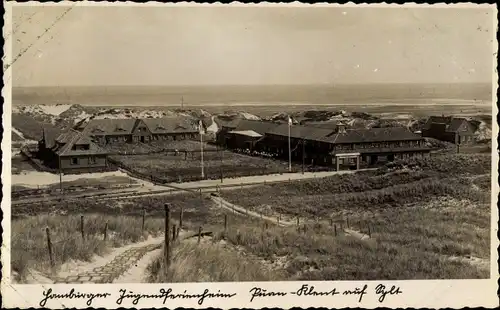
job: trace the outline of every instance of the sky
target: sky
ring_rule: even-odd
[[[227,85],[381,83],[491,83],[492,79],[495,28],[493,22],[497,12],[490,8],[437,8],[273,7],[95,7],[85,6],[73,7],[68,13],[58,20],[67,7],[50,7],[17,6],[13,8],[12,19],[13,28],[12,41],[13,55],[22,54],[12,66],[14,86],[96,86],[119,85]]]

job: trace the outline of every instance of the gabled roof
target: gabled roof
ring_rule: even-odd
[[[370,129],[348,129],[343,133],[339,133],[331,129],[321,128],[310,126],[294,126],[296,125],[290,127],[290,136],[294,138],[338,144],[343,143],[379,142],[417,140],[421,140],[420,136],[413,133],[405,127],[372,128]],[[288,136],[288,124],[283,124],[272,130],[267,134],[283,136]]]
[[[199,130],[198,125],[185,118],[173,117],[164,117],[162,118],[154,118],[142,119],[142,120],[153,134],[170,133],[197,133]]]
[[[265,133],[270,131],[279,126],[281,125],[273,122],[256,120],[250,120],[242,119],[238,124],[235,129],[235,131],[253,131],[260,134],[260,135],[264,135]]]
[[[246,130],[240,131],[235,130],[228,132],[230,133],[240,135],[242,135],[250,137],[259,138],[257,137],[262,137],[262,134],[256,132],[252,130]]]
[[[420,135],[415,134],[405,127],[389,127],[385,128],[357,129],[346,129],[345,133],[335,133],[322,140],[326,142],[338,144],[343,143],[351,143],[374,142],[408,141],[414,140],[418,140],[422,139]]]
[[[332,129],[328,129],[311,126],[299,125],[293,125],[290,129],[290,136],[293,138],[310,140],[321,141],[334,131]],[[284,136],[288,136],[289,124],[280,124],[267,132],[267,133],[273,135]]]
[[[454,132],[458,131],[461,125],[465,122],[469,123],[467,119],[463,118],[457,118],[450,116],[430,116],[423,128],[424,130],[428,130],[432,127],[438,128],[433,125],[439,124],[444,125],[445,125],[445,131],[448,132]]]
[[[48,128],[43,128],[42,140],[45,139],[45,144],[47,148],[51,148],[56,144],[56,140],[61,134],[66,132],[67,131],[62,131],[59,129],[50,127]]]
[[[72,130],[65,134],[63,138],[67,141],[64,145],[60,146],[57,145],[51,149],[58,155],[61,156],[91,155],[106,154],[109,153],[101,148],[91,141],[88,136],[83,133],[73,130]],[[74,150],[71,148],[75,145],[81,145],[84,144],[89,144],[89,150]]]
[[[458,131],[461,126],[464,122],[464,121],[467,122],[466,119],[462,118],[453,118],[450,123],[446,129],[446,131],[450,132],[454,132]]]
[[[224,127],[231,128],[235,129],[238,125],[243,119],[239,118],[230,119],[226,119],[219,117],[218,117],[214,119],[215,123],[220,127]]]
[[[82,131],[88,135],[118,135],[131,134],[137,119],[92,119]]]

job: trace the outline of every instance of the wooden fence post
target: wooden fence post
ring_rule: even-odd
[[[350,228],[349,223],[349,217],[347,217],[346,221],[347,229],[349,229]]]
[[[296,220],[297,224],[298,228],[300,225],[300,221],[298,215]]]
[[[179,238],[180,230],[181,230],[180,227],[177,227],[176,236],[177,240]]]
[[[170,207],[168,203],[164,205],[165,213],[165,244],[164,249],[165,269],[165,274],[170,266]]]
[[[307,231],[307,227],[305,223],[303,226],[303,229],[304,235]]]
[[[182,206],[180,211],[179,218],[179,229],[182,229],[183,225],[183,208]]]
[[[201,240],[202,227],[200,225],[198,232],[198,242],[197,240],[198,244],[199,244]]]
[[[371,231],[369,223],[367,223],[368,234],[371,239]]]
[[[281,217],[277,216],[277,224],[279,227],[280,223],[280,218]]]
[[[337,226],[335,223],[334,228],[334,235],[337,236]]]
[[[177,232],[176,224],[173,224],[172,235],[172,241],[175,241],[176,239],[176,230]]]
[[[142,213],[142,232],[144,232],[145,226],[145,209],[143,206]]]
[[[52,252],[52,246],[50,236],[50,231],[49,227],[46,227],[46,228],[47,244],[49,254],[50,264],[52,268],[54,265],[53,257]]]
[[[108,221],[106,221],[104,229],[104,238],[103,238],[105,242],[107,239],[107,235]]]
[[[227,214],[224,214],[224,232],[227,232],[228,224],[228,219]]]
[[[81,215],[80,222],[80,228],[82,239],[83,241],[84,239],[84,217],[85,216]]]
[[[333,226],[333,220],[331,217],[329,220],[330,226]]]

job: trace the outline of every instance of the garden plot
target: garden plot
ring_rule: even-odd
[[[162,179],[168,182],[180,182],[192,181],[201,179],[201,153],[187,154],[178,153],[177,155],[169,154],[157,154],[130,156],[113,156],[113,158],[133,171],[146,175]],[[219,152],[204,152],[203,157],[204,172],[207,179],[213,179],[220,178],[222,174],[224,178],[255,175],[282,173],[287,171],[287,164],[283,162],[224,151],[223,153]]]

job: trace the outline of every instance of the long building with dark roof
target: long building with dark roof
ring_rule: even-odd
[[[292,155],[292,160],[314,165],[336,165],[338,170],[343,166],[349,166],[356,167],[373,165],[380,161],[399,159],[415,156],[422,156],[430,152],[430,148],[426,147],[424,139],[420,136],[403,127],[398,127],[363,129],[351,129],[341,122],[332,128],[323,128],[314,126],[281,124],[252,121],[256,124],[249,122],[244,126],[239,125],[231,131],[223,133],[224,137],[219,138],[218,141],[224,140],[227,147],[232,148],[240,148],[245,147],[253,151],[264,152],[275,155],[284,159],[288,159],[288,139],[290,135],[290,147]],[[266,127],[263,133],[262,127]]]
[[[195,139],[198,137],[199,129],[197,124],[187,119],[175,117],[163,117],[165,118],[125,119],[93,119],[83,128],[82,132],[86,135],[92,137],[97,143],[102,144],[130,142],[140,142],[145,143],[156,140],[172,140]]]

